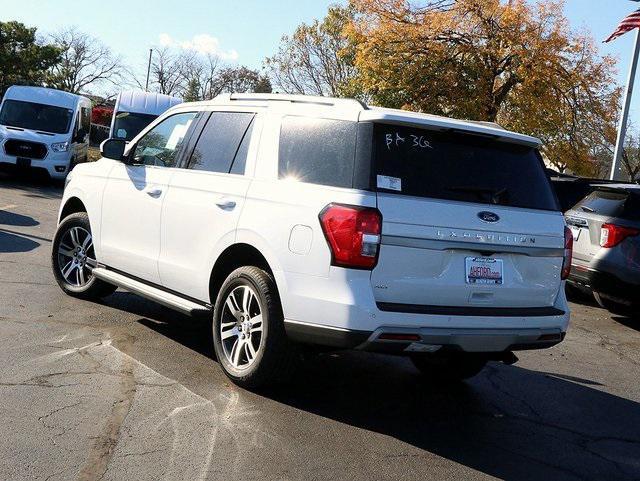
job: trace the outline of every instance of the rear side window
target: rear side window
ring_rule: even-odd
[[[640,220],[640,208],[638,195],[634,195],[624,191],[596,190],[590,194],[577,204],[574,208],[575,209],[608,217],[615,217],[630,220]]]
[[[281,129],[279,147],[279,178],[291,178],[303,182],[340,187],[352,187],[353,179],[357,126],[356,122],[315,118],[295,117],[290,116],[283,119]]]
[[[237,152],[248,128],[255,114],[240,112],[213,112],[203,130],[198,140],[191,156],[188,168],[196,170],[202,170],[212,172],[229,173]]]
[[[464,133],[437,132],[418,128],[379,124],[374,127],[374,151],[376,166],[375,180],[378,190],[406,195],[478,203],[495,204],[534,209],[558,210],[556,198],[538,152],[533,148]]]

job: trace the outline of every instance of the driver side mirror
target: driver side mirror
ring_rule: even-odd
[[[101,153],[103,157],[119,161],[125,161],[124,153],[126,146],[126,141],[119,139],[109,138],[102,142],[100,149]]]

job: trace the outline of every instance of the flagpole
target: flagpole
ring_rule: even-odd
[[[632,97],[638,62],[640,55],[640,29],[636,28],[635,35],[635,46],[628,78],[627,87],[624,98],[623,105],[616,144],[613,162],[610,174],[610,180],[619,180],[623,178],[623,175],[621,162],[624,149],[624,143],[626,136],[630,105]]]

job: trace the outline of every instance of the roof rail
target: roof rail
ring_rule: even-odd
[[[233,93],[231,94],[221,94],[215,99],[235,101],[278,101],[295,103],[310,104],[329,106],[349,106],[358,108],[360,110],[367,110],[368,108],[366,104],[356,99],[348,98],[339,98],[318,96],[268,93]]]

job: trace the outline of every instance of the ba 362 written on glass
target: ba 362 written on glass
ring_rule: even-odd
[[[393,147],[399,147],[403,145],[408,141],[410,147],[415,148],[422,149],[433,148],[429,142],[424,136],[411,134],[407,137],[403,137],[397,132],[393,133],[387,133],[385,136],[385,142],[388,150],[392,150]]]

